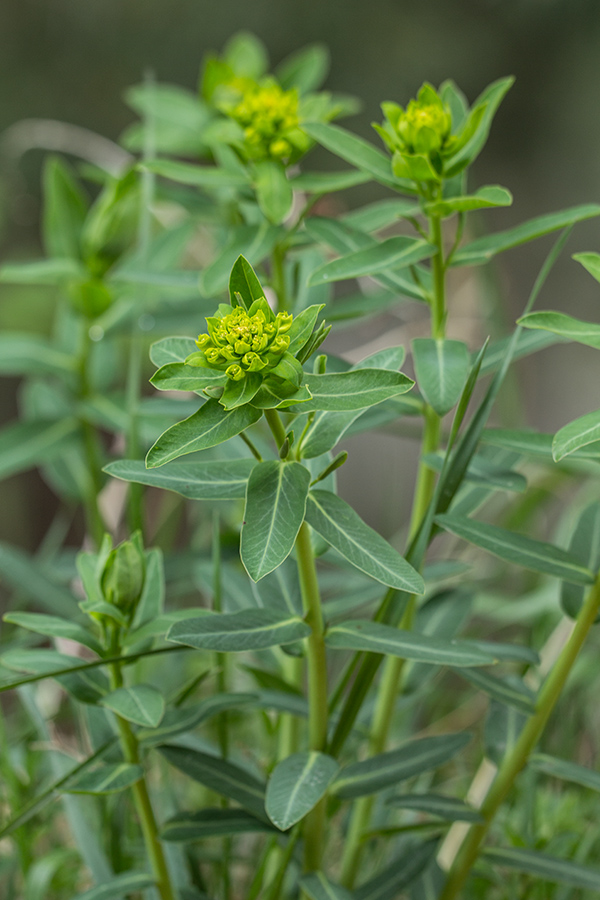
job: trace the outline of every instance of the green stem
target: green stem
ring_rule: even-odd
[[[447,880],[439,900],[452,900],[459,897],[470,871],[478,856],[480,848],[499,808],[511,790],[516,778],[526,764],[531,753],[540,739],[549,718],[562,692],[575,661],[596,619],[600,606],[600,576],[590,591],[578,615],[575,627],[555,664],[539,692],[535,714],[529,718],[512,749],[506,754],[495,779],[479,811],[484,820],[481,824],[471,826],[450,870]]]
[[[324,627],[314,553],[312,546],[309,525],[304,521],[299,531],[296,541],[296,554],[306,623],[310,626],[311,632],[307,642],[309,718],[309,745],[311,750],[324,751],[327,740],[328,711],[327,672],[326,650],[324,640]],[[304,821],[305,863],[307,871],[320,869],[325,835],[325,798],[319,802]]]
[[[286,310],[287,306],[287,294],[285,278],[285,247],[279,244],[274,247],[272,254],[272,281],[277,300],[277,312]]]
[[[158,834],[158,829],[150,799],[145,774],[139,781],[132,785],[131,789],[147,852],[156,882],[156,886],[161,900],[176,900],[176,895],[172,886],[164,852]],[[116,715],[121,744],[124,756],[128,763],[135,765],[140,765],[139,745],[128,721]],[[121,686],[123,682],[120,666],[117,662],[111,666],[110,673],[111,688],[114,690]]]
[[[278,449],[280,449],[284,442],[286,437],[286,432],[280,417],[276,409],[266,409],[264,415],[275,440]]]
[[[430,241],[439,249],[432,260],[433,294],[431,312],[432,320],[431,324],[432,336],[437,339],[444,339],[447,310],[446,312],[445,291],[445,274],[446,266],[444,258],[443,238],[440,217],[432,216],[430,220]]]
[[[97,434],[93,426],[83,416],[80,421],[84,447],[88,470],[88,478],[84,500],[84,509],[87,529],[96,548],[100,546],[106,529],[98,504],[98,495],[102,487],[102,483],[100,453]],[[79,361],[79,396],[82,401],[90,396],[89,373],[89,365],[91,346],[91,340],[89,334],[89,322],[84,319],[83,326],[82,342]]]

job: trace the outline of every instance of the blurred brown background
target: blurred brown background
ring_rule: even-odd
[[[158,80],[194,87],[203,52],[221,47],[234,30],[253,30],[266,43],[274,63],[293,50],[316,40],[329,44],[333,64],[327,87],[359,96],[364,110],[347,125],[376,142],[369,122],[380,117],[379,102],[386,98],[406,102],[425,79],[437,84],[451,76],[472,101],[490,81],[510,73],[518,79],[499,111],[486,149],[474,168],[473,184],[500,183],[516,195],[513,208],[488,213],[479,220],[483,228],[502,229],[534,215],[600,199],[600,10],[597,0],[351,0],[222,0],[218,4],[204,0],[2,0],[0,7],[0,131],[27,118],[55,119],[81,125],[115,140],[134,117],[121,98],[126,86],[140,81],[144,70],[151,68]],[[511,389],[520,391],[526,421],[550,432],[600,404],[598,355],[595,351],[567,345],[549,350],[522,364]],[[509,327],[522,307],[551,238],[502,256],[490,280],[459,280],[452,303],[457,320],[450,336],[479,340],[478,305],[487,306],[499,290],[502,299],[497,328]],[[43,150],[29,150],[19,161],[18,172],[0,171],[0,236],[2,260],[39,254],[39,177]],[[599,315],[600,287],[569,256],[576,250],[600,250],[600,226],[597,220],[578,226],[537,307],[556,308],[595,320]],[[34,549],[51,516],[52,497],[36,474],[30,473],[0,483],[0,538]],[[376,467],[386,475],[356,500],[363,516],[389,533],[386,509],[409,498],[413,449],[384,436]],[[0,328],[47,328],[49,314],[39,293],[0,285]],[[352,458],[342,472],[342,487],[349,492],[362,464],[373,466],[373,453],[361,437],[345,442]],[[0,380],[0,422],[6,422],[16,415],[16,380]],[[346,331],[339,339],[339,349],[349,351],[377,336]],[[309,164],[316,167],[334,164],[331,157],[316,150]],[[354,192],[349,202],[365,202],[369,187]],[[401,319],[384,329],[403,328]]]

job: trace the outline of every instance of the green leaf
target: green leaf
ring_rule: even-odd
[[[212,297],[226,289],[229,280],[232,267],[241,254],[256,266],[270,253],[281,236],[281,228],[266,222],[259,226],[253,225],[236,226],[231,232],[227,243],[213,261],[203,270],[200,280],[200,291],[206,297]]]
[[[575,559],[595,574],[600,570],[600,503],[596,502],[586,507],[581,514],[569,545],[569,551]],[[584,600],[585,589],[581,586],[566,582],[561,585],[561,606],[566,615],[576,620]]]
[[[294,317],[292,324],[288,332],[290,339],[290,343],[288,348],[288,352],[293,355],[297,354],[307,342],[313,332],[320,311],[324,308],[324,304],[316,304],[306,308],[300,313]]]
[[[17,422],[7,426],[0,432],[0,478],[4,478],[60,457],[78,432],[78,422],[73,418],[69,417],[58,420],[45,420]]]
[[[483,822],[482,816],[475,809],[457,798],[434,794],[424,794],[415,793],[406,795],[394,795],[386,801],[387,805],[403,809],[410,809],[429,814],[448,821]]]
[[[68,588],[57,581],[36,558],[6,543],[0,542],[0,575],[4,583],[26,597],[35,601],[54,613],[58,613],[64,617],[75,617],[77,608],[77,600]]]
[[[142,171],[148,171],[160,176],[179,183],[204,188],[243,187],[249,184],[250,177],[241,171],[233,171],[215,167],[201,166],[164,159],[154,159],[137,164]]]
[[[423,593],[424,585],[420,576],[408,562],[382,537],[367,525],[351,507],[335,494],[322,490],[313,490],[309,494],[306,512],[306,519],[313,529],[354,566],[376,580],[388,586],[418,594]]]
[[[237,381],[227,378],[224,391],[219,399],[219,403],[228,411],[234,409],[239,408],[251,402],[261,387],[263,378],[261,374],[248,372],[241,380]]]
[[[158,470],[146,469],[142,460],[122,460],[111,463],[103,470],[112,476],[126,481],[143,484],[173,491],[190,499],[219,500],[237,499],[245,497],[248,478],[256,462],[252,459],[235,459],[231,460],[185,463],[177,462],[165,465]]]
[[[256,582],[279,566],[291,552],[304,517],[311,475],[306,467],[297,462],[268,461],[255,464],[247,483],[246,502],[241,533],[240,555],[245,568],[252,580]]]
[[[520,680],[515,677],[508,679],[501,679],[482,671],[474,669],[460,671],[461,676],[499,702],[511,706],[528,715],[532,715],[536,710],[536,695]]]
[[[250,309],[254,301],[265,297],[265,293],[259,280],[255,273],[253,268],[244,256],[240,255],[233,265],[229,280],[229,291],[230,301],[232,306],[238,306],[238,301],[235,294],[240,294],[246,309]]]
[[[371,176],[367,173],[355,170],[331,172],[317,172],[313,171],[303,172],[289,180],[294,189],[314,194],[326,194],[362,184],[371,180]]]
[[[437,841],[431,841],[420,845],[412,844],[405,848],[402,854],[394,859],[390,864],[372,878],[358,887],[353,893],[355,900],[396,900],[403,888],[411,884],[425,869],[429,864],[437,849]]]
[[[102,646],[92,633],[74,621],[50,615],[26,612],[10,612],[4,615],[3,620],[39,634],[73,640],[89,648],[98,653],[102,651]]]
[[[79,658],[44,648],[38,648],[34,650],[16,648],[6,651],[0,658],[0,663],[7,668],[22,672],[31,673],[32,677],[1,685],[5,690],[42,677],[55,677],[63,687],[81,702],[94,704],[101,700],[108,688],[108,681],[101,673],[87,670],[98,664],[102,664],[102,660],[86,665],[79,665]]]
[[[226,710],[236,710],[256,703],[258,695],[247,693],[220,693],[191,706],[179,708],[170,708],[165,714],[158,727],[154,728],[143,728],[137,731],[137,739],[147,745],[155,745],[172,739],[178,736],[192,731],[204,722]]]
[[[0,373],[7,375],[22,375],[53,374],[63,378],[75,372],[76,368],[76,361],[72,356],[55,348],[44,338],[38,335],[13,332],[8,332],[0,336]]]
[[[529,330],[531,331],[520,331],[512,358],[514,360],[520,359],[538,351],[562,342],[563,339],[549,332]],[[488,346],[480,371],[481,376],[497,371],[502,365],[509,346],[512,341],[512,336],[496,341]],[[473,363],[476,354],[472,358]]]
[[[572,225],[580,221],[600,215],[600,206],[595,204],[588,204],[570,208],[561,212],[544,215],[531,220],[506,231],[482,237],[461,248],[453,257],[451,261],[451,266],[468,265],[479,265],[487,262],[499,253],[520,245],[552,232]]]
[[[333,784],[332,791],[342,799],[350,799],[374,793],[391,786],[395,786],[398,782],[446,764],[451,759],[470,741],[471,735],[463,732],[454,734],[416,739],[405,743],[396,749],[347,766]]]
[[[553,545],[537,541],[525,535],[514,533],[502,528],[461,516],[446,514],[437,516],[435,520],[442,528],[508,562],[571,582],[579,584],[589,584],[593,582],[594,578],[591,572],[569,553]]]
[[[255,163],[254,172],[254,187],[259,207],[267,219],[272,223],[277,225],[282,223],[290,213],[293,202],[293,189],[287,177],[285,168],[282,163],[272,160]]]
[[[422,213],[420,206],[414,202],[395,198],[378,201],[350,211],[343,216],[341,220],[346,226],[366,232],[378,231],[392,224],[397,223],[400,218],[407,217],[413,217]]]
[[[482,208],[511,206],[513,199],[512,194],[506,189],[496,185],[479,188],[474,195],[457,196],[425,204],[426,214],[441,217],[447,217],[457,212],[464,212]]]
[[[307,134],[331,152],[357,168],[370,174],[374,179],[387,186],[394,187],[408,193],[416,193],[414,187],[411,182],[405,179],[396,179],[392,172],[390,158],[372,144],[342,128],[333,125],[313,122],[314,123],[303,123],[302,128]]]
[[[251,608],[232,613],[210,615],[197,619],[188,619],[175,623],[167,634],[167,640],[201,649],[238,652],[248,650],[258,650],[268,647],[291,643],[308,636],[310,629],[298,616],[285,615],[276,610]]]
[[[310,277],[308,282],[311,286],[380,273],[390,269],[396,270],[409,267],[434,255],[436,251],[436,247],[423,239],[404,236],[395,236],[326,263],[315,270]]]
[[[588,252],[586,253],[582,253],[574,254],[572,258],[579,263],[598,281],[600,281],[600,254]]]
[[[494,848],[484,848],[483,856],[488,862],[533,875],[542,880],[567,884],[573,887],[586,888],[600,892],[600,869],[594,868],[567,860],[560,859],[541,852],[517,848]]]
[[[306,816],[322,798],[340,769],[336,760],[326,754],[314,751],[306,751],[293,754],[277,764],[268,781],[266,793],[266,812],[272,822],[282,831],[286,831]]]
[[[170,363],[183,363],[188,356],[197,350],[196,342],[193,338],[187,337],[166,337],[152,344],[150,348],[150,358],[155,366],[161,367]]]
[[[459,399],[470,369],[470,359],[467,346],[461,341],[439,339],[420,338],[412,340],[412,345],[415,370],[419,388],[425,399],[439,416],[443,416],[453,408]]]
[[[209,789],[238,803],[259,819],[267,822],[265,810],[265,785],[248,771],[230,762],[196,750],[172,745],[158,747],[169,763]]]
[[[86,278],[89,274],[82,263],[70,258],[52,258],[20,263],[6,264],[0,267],[0,282],[5,283],[43,285],[57,285],[67,281]]]
[[[166,391],[190,391],[199,392],[208,387],[221,387],[226,385],[229,380],[223,372],[197,366],[193,366],[178,362],[179,363],[169,363],[160,367],[151,378],[150,382],[157,390]]]
[[[588,445],[600,440],[600,410],[587,414],[571,422],[559,430],[554,437],[552,444],[552,458],[557,462]]]
[[[303,892],[312,900],[353,900],[354,895],[345,888],[332,882],[321,872],[313,872],[301,878],[300,885]]]
[[[149,874],[132,872],[127,872],[78,895],[72,900],[122,900],[125,896],[145,889],[154,886],[155,882],[153,877]]]
[[[275,73],[280,84],[285,90],[296,88],[301,95],[318,89],[324,81],[329,70],[330,62],[329,50],[325,44],[313,43],[288,56],[277,66]]]
[[[600,325],[583,321],[562,313],[551,311],[540,311],[525,315],[516,322],[526,328],[546,330],[556,334],[566,339],[592,347],[600,350]]]
[[[465,482],[486,486],[491,489],[495,489],[519,492],[524,492],[527,487],[527,479],[515,470],[499,468],[482,456],[474,456],[464,477]],[[421,458],[428,467],[437,472],[442,471],[444,458],[442,454],[426,454]]]
[[[553,461],[552,449],[553,435],[531,431],[489,428],[483,431],[481,441],[485,443],[517,452],[525,456],[530,456],[543,459],[549,462]],[[587,449],[583,447],[573,453],[575,459],[600,459],[600,443],[594,441]]]
[[[475,160],[484,146],[496,111],[503,98],[514,82],[514,77],[510,76],[498,80],[489,85],[476,100],[463,127],[458,149],[448,161],[445,173],[447,177],[451,177],[461,171]]]
[[[80,259],[81,253],[81,236],[84,222],[87,212],[87,202],[79,185],[64,162],[56,157],[50,157],[44,166],[43,177],[43,190],[44,198],[42,230],[45,250],[49,257]]]
[[[164,714],[165,708],[165,702],[163,697],[157,689],[147,685],[133,685],[135,686],[118,688],[103,698],[101,704],[122,718],[140,725],[152,728],[158,726]]]
[[[326,634],[326,643],[329,647],[389,655],[436,665],[447,665],[456,667],[489,665],[495,662],[493,655],[475,646],[471,646],[468,641],[450,641],[416,632],[399,629],[393,626],[366,620],[349,620],[329,628]]]
[[[246,833],[275,832],[274,828],[271,824],[259,819],[242,809],[232,809],[210,808],[191,813],[180,813],[167,821],[163,827],[161,834],[161,839],[168,842],[190,842],[202,840],[211,837]]]
[[[535,754],[529,758],[528,765],[535,770],[555,778],[577,784],[600,793],[600,773],[593,769],[545,754]]]
[[[414,386],[414,382],[403,373],[381,369],[364,368],[341,373],[315,374],[305,374],[304,383],[312,395],[312,399],[298,408],[298,412],[310,412],[315,410],[336,411],[348,411],[362,409],[375,405],[391,397],[406,393]]]
[[[91,771],[84,772],[66,783],[62,790],[69,793],[107,794],[121,791],[129,787],[141,779],[145,775],[142,766],[125,763],[104,765]]]
[[[226,411],[215,399],[209,399],[198,411],[188,418],[174,425],[160,436],[148,453],[146,463],[148,468],[158,467],[185,454],[215,446],[235,436],[259,420],[263,413],[249,405]]]

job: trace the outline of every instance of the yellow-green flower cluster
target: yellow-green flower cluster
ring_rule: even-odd
[[[224,304],[220,306],[217,315],[206,319],[208,332],[199,336],[196,342],[203,358],[197,361],[206,367],[223,371],[232,381],[241,381],[249,373],[267,374],[277,366],[290,344],[289,330],[293,319],[292,315],[283,312],[275,315],[264,298],[260,298],[247,310],[240,306],[233,308]]]
[[[299,105],[299,96],[297,90],[284,90],[273,79],[261,84],[254,84],[245,90],[241,99],[234,105],[229,105],[223,110],[243,128],[243,149],[248,158],[256,161],[270,159],[287,161],[306,151],[310,145],[309,138],[300,130]]]

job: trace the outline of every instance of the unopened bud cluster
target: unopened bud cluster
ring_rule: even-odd
[[[224,111],[243,128],[244,138],[244,150],[249,158],[257,161],[266,159],[287,160],[305,152],[309,145],[309,140],[299,127],[299,98],[297,90],[284,90],[274,81],[263,85],[255,84],[248,88],[239,102]]]

